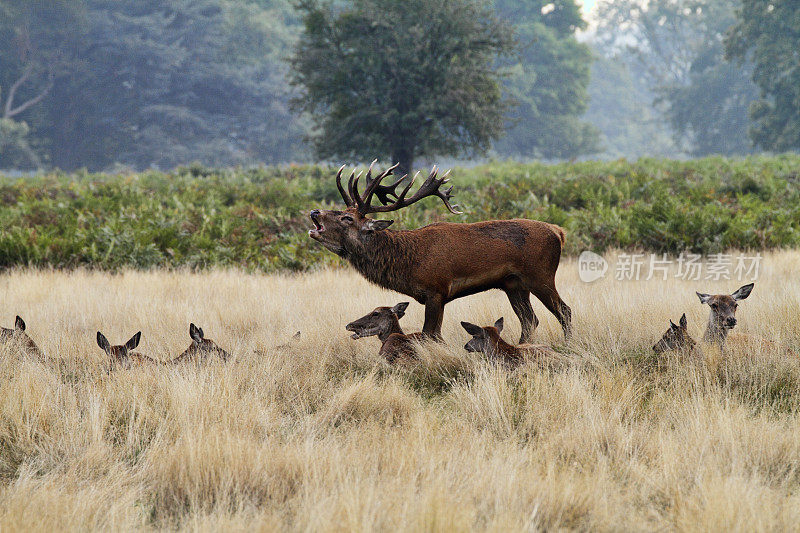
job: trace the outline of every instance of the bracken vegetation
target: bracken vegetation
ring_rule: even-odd
[[[197,167],[181,168],[169,174],[150,172],[118,175],[54,173],[22,178],[0,177],[0,267],[21,266],[75,267],[82,266],[113,270],[125,268],[232,266],[259,271],[300,270],[339,263],[337,259],[307,237],[309,208],[341,204],[333,178],[336,169],[317,166],[289,166],[242,170],[214,170]],[[715,253],[733,248],[765,250],[800,246],[800,156],[754,157],[741,160],[710,158],[684,162],[646,159],[635,162],[552,164],[495,163],[469,169],[457,168],[451,173],[458,201],[466,214],[453,217],[432,199],[397,215],[396,228],[411,228],[439,220],[460,222],[521,217],[543,220],[562,225],[567,231],[567,254],[575,254],[583,250],[636,249],[675,254],[682,252]]]
[[[8,327],[18,312],[47,358],[39,363],[9,348],[0,348],[0,524],[1,530],[256,530],[361,531],[660,530],[743,531],[794,530],[800,520],[800,364],[781,350],[735,348],[724,357],[708,348],[701,359],[675,354],[654,357],[650,346],[682,312],[688,313],[690,334],[699,339],[707,312],[693,291],[729,292],[742,283],[670,280],[580,283],[575,260],[566,260],[559,274],[559,288],[575,313],[575,338],[564,346],[557,321],[536,304],[542,322],[535,336],[573,359],[561,368],[525,367],[511,374],[462,349],[468,338],[458,320],[488,324],[505,315],[509,340],[520,333],[503,293],[489,291],[448,305],[443,332],[447,344],[422,348],[419,364],[394,369],[378,358],[377,339],[351,340],[343,325],[380,304],[393,304],[404,298],[371,286],[354,272],[331,268],[303,275],[265,275],[219,270],[198,273],[166,272],[13,271],[0,275],[1,325]],[[800,324],[774,318],[798,316],[800,289],[794,275],[800,253],[767,253],[752,295],[739,306],[737,330],[800,347]],[[106,373],[106,358],[93,339],[98,328],[118,343],[142,329],[141,352],[166,361],[189,345],[188,322],[196,322],[234,357],[202,366],[156,366]],[[410,332],[422,325],[423,307],[413,302],[401,323]]]

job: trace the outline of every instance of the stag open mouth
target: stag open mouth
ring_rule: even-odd
[[[309,230],[309,235],[313,237],[318,235],[325,230],[324,226],[319,220],[319,216],[318,212],[313,212],[309,215],[314,225],[314,228]]]

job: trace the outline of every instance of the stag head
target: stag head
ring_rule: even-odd
[[[420,173],[408,180],[406,174],[390,185],[383,185],[382,181],[393,173],[398,165],[393,166],[373,178],[372,173],[375,160],[365,175],[365,189],[362,195],[359,191],[359,183],[362,173],[351,172],[346,191],[342,184],[343,165],[336,174],[337,187],[347,207],[343,210],[312,210],[310,216],[315,228],[309,230],[309,236],[333,252],[343,257],[347,257],[357,250],[363,249],[377,233],[386,230],[394,220],[376,220],[366,216],[370,214],[396,211],[417,202],[425,197],[434,196],[439,197],[451,213],[458,214],[457,205],[450,205],[453,186],[445,190],[440,190],[441,186],[447,183],[449,171],[439,178],[438,168],[434,166],[426,180],[412,196],[407,196]],[[406,185],[398,195],[397,188],[407,179]],[[381,205],[372,205],[372,201],[376,196]]]

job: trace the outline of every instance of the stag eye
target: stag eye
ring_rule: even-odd
[[[345,215],[341,217],[341,220],[348,223],[352,223],[354,220],[352,216],[348,215]]]

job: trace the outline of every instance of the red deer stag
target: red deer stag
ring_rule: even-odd
[[[469,352],[480,352],[501,363],[509,369],[513,369],[521,365],[528,359],[553,362],[566,360],[563,356],[545,344],[520,344],[516,346],[509,344],[500,337],[503,327],[504,320],[501,316],[492,326],[483,327],[467,322],[461,321],[462,327],[473,337],[465,346],[465,350]]]
[[[27,354],[43,359],[42,353],[34,342],[25,332],[26,328],[26,324],[20,316],[16,316],[13,329],[5,328],[0,328],[0,345],[5,345],[14,346],[20,349]]]
[[[554,283],[564,241],[564,232],[559,226],[543,222],[523,219],[469,223],[435,223],[418,229],[393,231],[387,229],[394,221],[368,218],[367,214],[397,211],[428,197],[439,197],[451,213],[460,213],[450,204],[452,189],[440,190],[441,186],[449,181],[446,176],[439,177],[436,166],[413,196],[407,196],[417,176],[410,180],[398,195],[397,188],[406,176],[389,185],[380,184],[395,169],[396,165],[372,178],[372,165],[367,173],[364,194],[358,192],[359,175],[351,173],[346,193],[341,182],[343,166],[336,175],[337,187],[347,207],[343,210],[312,210],[310,216],[315,228],[309,230],[309,236],[348,261],[371,282],[409,296],[425,306],[423,333],[440,339],[445,304],[453,300],[491,289],[500,289],[505,292],[522,326],[521,342],[529,341],[538,322],[530,302],[530,293],[534,294],[559,321],[567,338],[571,329],[571,310],[559,296]],[[371,205],[376,196],[382,205]]]
[[[348,324],[345,329],[353,332],[352,338],[357,339],[376,335],[382,343],[379,355],[384,357],[389,363],[393,363],[402,357],[415,357],[414,343],[424,339],[424,335],[420,333],[404,334],[398,320],[403,317],[409,302],[401,302],[392,307],[379,307],[363,317]]]

